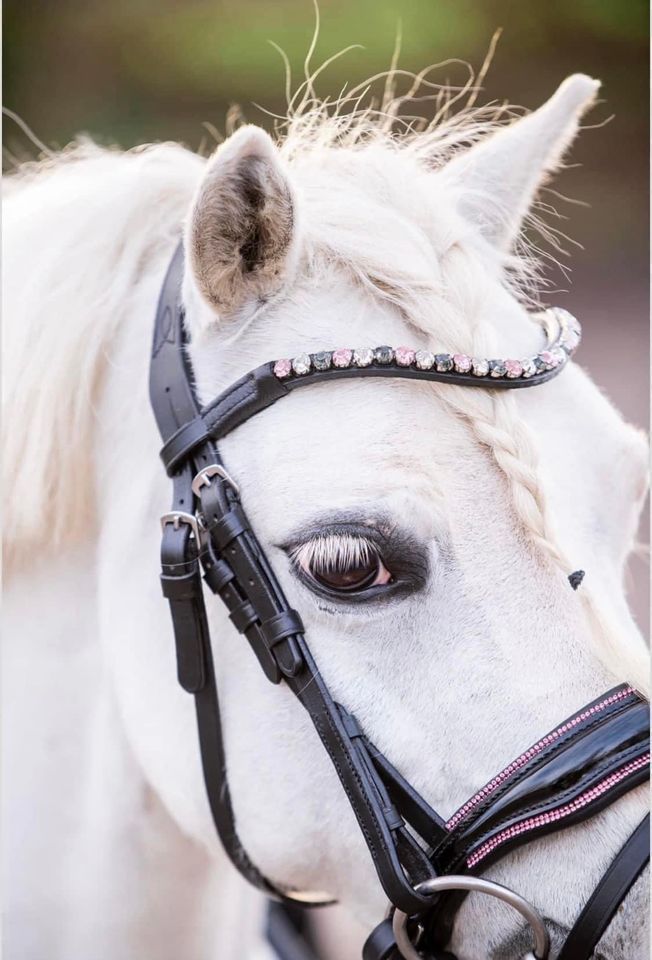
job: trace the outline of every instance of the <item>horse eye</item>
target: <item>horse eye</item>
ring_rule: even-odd
[[[356,557],[356,551],[348,550],[326,557],[318,551],[312,555],[309,548],[304,547],[295,554],[295,561],[300,570],[309,578],[331,592],[344,594],[358,592],[374,587],[392,583],[392,576],[376,549],[367,547]]]

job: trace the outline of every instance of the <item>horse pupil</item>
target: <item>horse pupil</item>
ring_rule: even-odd
[[[332,589],[343,591],[360,589],[372,583],[378,573],[378,559],[374,557],[356,566],[341,570],[333,569],[322,571],[314,571],[313,576],[324,585]]]

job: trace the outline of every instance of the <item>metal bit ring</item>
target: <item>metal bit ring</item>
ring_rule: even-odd
[[[422,894],[435,894],[450,890],[462,890],[483,893],[494,897],[506,903],[518,912],[530,925],[534,938],[533,957],[537,960],[548,960],[550,946],[549,935],[542,918],[536,909],[526,900],[505,886],[482,878],[460,875],[453,875],[433,878],[415,885],[415,891]],[[397,946],[404,960],[423,960],[423,956],[417,951],[410,938],[407,931],[408,914],[395,909],[392,924]]]

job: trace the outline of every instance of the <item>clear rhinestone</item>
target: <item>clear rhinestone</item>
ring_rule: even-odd
[[[331,366],[331,353],[327,351],[321,351],[312,355],[312,363],[315,370],[320,371],[328,370]]]
[[[453,358],[448,354],[437,354],[435,357],[436,370],[439,372],[450,372],[453,368]]]
[[[479,377],[486,376],[489,372],[489,362],[484,359],[474,358],[472,362],[472,370],[474,375]]]
[[[557,346],[552,348],[550,352],[555,361],[557,366],[565,362],[567,356],[564,350],[561,347]]]
[[[350,366],[353,358],[353,351],[346,348],[341,348],[334,351],[332,355],[332,361],[334,367],[341,368],[346,368]]]
[[[294,358],[292,362],[292,370],[298,375],[303,375],[308,373],[311,368],[311,358],[309,354],[303,353]]]
[[[376,348],[374,351],[374,360],[381,365],[391,364],[394,359],[394,351],[390,346],[384,345]]]
[[[581,339],[579,334],[572,330],[566,329],[563,334],[560,342],[562,347],[569,353],[571,353],[575,351],[579,345]]]
[[[500,378],[506,375],[507,369],[504,361],[499,359],[494,359],[489,361],[489,370],[491,378]]]
[[[366,367],[372,364],[374,357],[374,351],[369,348],[363,348],[354,350],[353,359],[355,364],[360,367]]]
[[[541,373],[545,372],[547,368],[544,360],[539,356],[533,357],[533,362],[536,368],[537,373]]]
[[[415,362],[418,369],[425,370],[430,370],[433,366],[435,362],[435,358],[434,354],[428,351],[418,350],[415,355]]]
[[[537,370],[535,363],[533,359],[529,358],[521,361],[522,370],[523,370],[522,376],[525,378],[529,378],[536,374]]]
[[[396,348],[395,357],[397,365],[404,367],[410,366],[415,361],[415,351],[410,348],[400,346]]]
[[[558,308],[554,308],[554,312],[560,325],[569,330],[580,332],[580,325],[576,318],[566,309],[557,307]]]
[[[472,365],[472,358],[467,355],[461,354],[456,354],[452,357],[455,369],[458,373],[466,373],[470,372]]]

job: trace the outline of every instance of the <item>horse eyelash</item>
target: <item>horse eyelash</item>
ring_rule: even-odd
[[[367,538],[348,534],[331,534],[324,536],[318,536],[305,543],[293,548],[290,552],[290,559],[300,570],[309,571],[315,569],[322,571],[342,571],[361,566],[367,563],[378,554],[375,544]]]

